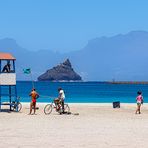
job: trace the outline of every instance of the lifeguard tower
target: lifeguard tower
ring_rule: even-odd
[[[8,53],[4,53],[0,52],[0,112],[2,108],[2,105],[8,105],[10,107],[10,111],[12,106],[12,101],[15,100],[15,101],[17,100],[17,96],[16,81],[15,64],[15,60],[16,60],[12,55]]]

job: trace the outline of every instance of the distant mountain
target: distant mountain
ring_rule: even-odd
[[[82,76],[83,80],[93,80],[97,81],[112,80],[112,79],[117,80],[148,80],[148,71],[147,67],[148,51],[148,32],[144,31],[132,31],[125,35],[121,34],[111,37],[101,37],[90,40],[86,46],[82,49],[78,51],[75,51],[67,53],[57,53],[50,50],[42,50],[35,52],[23,48],[17,44],[15,40],[7,38],[0,40],[0,52],[7,52],[12,53],[17,59],[17,67],[18,79],[30,79],[22,73],[22,69],[28,67],[32,69],[33,76],[35,79],[47,69],[51,68],[68,57],[73,64],[73,68]]]
[[[59,61],[64,59],[61,54],[54,52],[53,52],[50,50],[49,50],[31,51],[21,47],[21,46],[18,45],[14,39],[6,38],[0,40],[0,52],[8,52],[13,54],[16,58],[17,59],[16,62],[17,78],[20,80],[22,80],[26,79],[30,80],[30,77],[26,75],[23,74],[23,69],[26,68],[31,68],[34,79],[35,79],[44,71],[50,67],[51,67],[55,64],[60,62]]]
[[[147,67],[148,51],[148,32],[144,31],[132,31],[127,34],[123,35],[121,34],[111,37],[103,37],[97,38],[90,40],[86,46],[80,51],[77,51],[69,54],[69,56],[72,62],[76,65],[78,65],[77,69],[84,79],[91,80],[113,80],[111,79],[118,80],[148,80],[148,71]]]
[[[65,59],[67,60],[62,63],[56,66],[51,69],[48,70],[37,78],[39,79],[37,80],[42,81],[80,81],[82,80],[81,76],[80,76],[76,73],[72,67],[71,63],[69,59]]]

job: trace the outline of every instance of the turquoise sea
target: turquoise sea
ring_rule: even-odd
[[[38,102],[51,102],[54,97],[58,96],[58,90],[57,92],[58,87],[62,87],[65,91],[66,98],[65,101],[69,103],[109,103],[115,101],[119,101],[125,103],[134,103],[137,95],[137,91],[141,90],[143,93],[144,98],[144,102],[148,102],[148,84],[112,84],[104,82],[34,82],[35,87],[39,94],[40,94],[40,98],[38,98]],[[30,92],[32,88],[32,82],[28,81],[17,81],[17,90],[18,94],[21,98],[21,102],[28,102],[30,101],[30,97],[28,95]]]

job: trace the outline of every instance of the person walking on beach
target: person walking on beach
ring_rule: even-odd
[[[137,109],[135,113],[136,115],[137,113],[141,114],[141,104],[143,104],[143,99],[142,92],[140,91],[137,92],[138,95],[136,99],[137,105]]]
[[[36,100],[39,96],[39,95],[36,91],[34,87],[29,95],[30,96],[31,96],[30,108],[30,112],[29,115],[31,115],[32,111],[33,108],[34,110],[34,115],[36,111]]]
[[[60,109],[60,103],[62,106],[62,113],[64,113],[64,103],[65,95],[64,91],[60,86],[58,89],[59,94],[58,98],[57,98],[54,100],[55,104],[59,107],[56,109]]]

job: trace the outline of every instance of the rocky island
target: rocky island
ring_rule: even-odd
[[[80,81],[82,80],[81,76],[76,73],[73,69],[71,63],[69,59],[66,60],[66,61],[60,64],[55,67],[52,67],[54,68],[48,70],[43,74],[38,77],[38,81]]]

